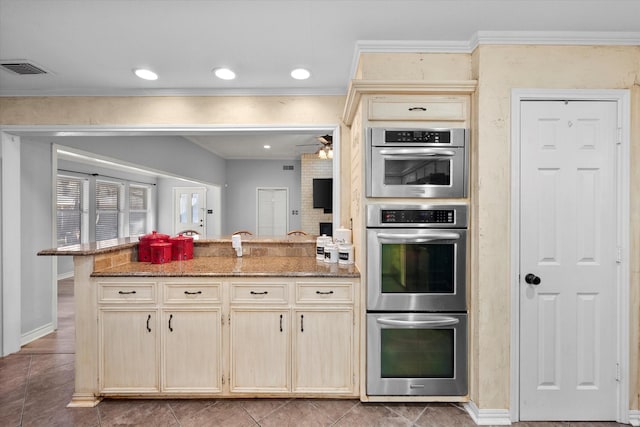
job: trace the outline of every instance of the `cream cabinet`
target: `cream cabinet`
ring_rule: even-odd
[[[224,278],[219,280],[179,278],[159,278],[157,282],[141,279],[102,278],[95,281],[98,324],[98,395],[113,396],[296,396],[358,396],[359,337],[356,296],[357,279],[317,278],[300,279],[292,278]]]
[[[219,283],[182,282],[178,283],[126,282],[105,281],[98,283],[99,325],[99,388],[103,394],[142,394],[153,393],[187,394],[221,393],[221,303]],[[161,303],[157,295],[162,294]]]
[[[102,393],[139,393],[160,392],[158,370],[159,354],[158,313],[156,309],[150,309],[129,307],[119,308],[100,308],[99,317],[99,325],[100,365],[99,383]]]

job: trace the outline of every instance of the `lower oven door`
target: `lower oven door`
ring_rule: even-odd
[[[467,315],[463,313],[440,313],[436,314],[420,313],[368,313],[367,320],[367,395],[402,396],[418,395],[445,396],[463,396],[467,394]]]

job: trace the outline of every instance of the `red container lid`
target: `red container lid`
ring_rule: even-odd
[[[158,233],[154,230],[152,233],[144,235],[139,237],[139,241],[144,241],[149,243],[156,242],[166,242],[170,237],[169,235]]]
[[[184,236],[183,234],[179,234],[179,235],[172,237],[168,238],[169,242],[184,242],[193,241],[193,237],[189,236]]]

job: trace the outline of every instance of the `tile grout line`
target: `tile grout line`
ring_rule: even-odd
[[[176,415],[170,402],[166,402],[167,407],[168,405],[169,410],[174,418],[178,426],[181,427],[181,424],[179,420],[178,420]]]
[[[23,399],[19,423],[20,424],[17,425],[22,426],[23,423],[24,411],[26,404],[27,395],[29,383],[30,383],[31,367],[33,359],[33,355],[29,355],[29,363],[28,370],[26,376]]]
[[[354,410],[355,407],[359,405],[360,405],[361,402],[356,402],[352,407],[339,417],[330,425],[333,426],[334,426],[349,413]]]

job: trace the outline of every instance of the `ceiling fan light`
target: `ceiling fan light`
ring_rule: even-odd
[[[291,71],[291,77],[297,80],[305,80],[309,78],[311,74],[309,70],[302,68],[298,68]]]
[[[334,149],[330,148],[327,153],[327,158],[329,159],[333,159],[333,150]]]
[[[327,159],[327,154],[325,150],[324,149],[320,149],[318,153],[319,158],[325,160],[323,159]]]
[[[223,80],[232,80],[236,78],[236,74],[231,69],[225,68],[218,68],[214,69],[214,74],[219,78]]]
[[[133,71],[136,76],[142,79],[147,80],[153,81],[158,79],[158,75],[154,72],[148,69],[144,69],[140,68],[138,69],[134,69]]]

